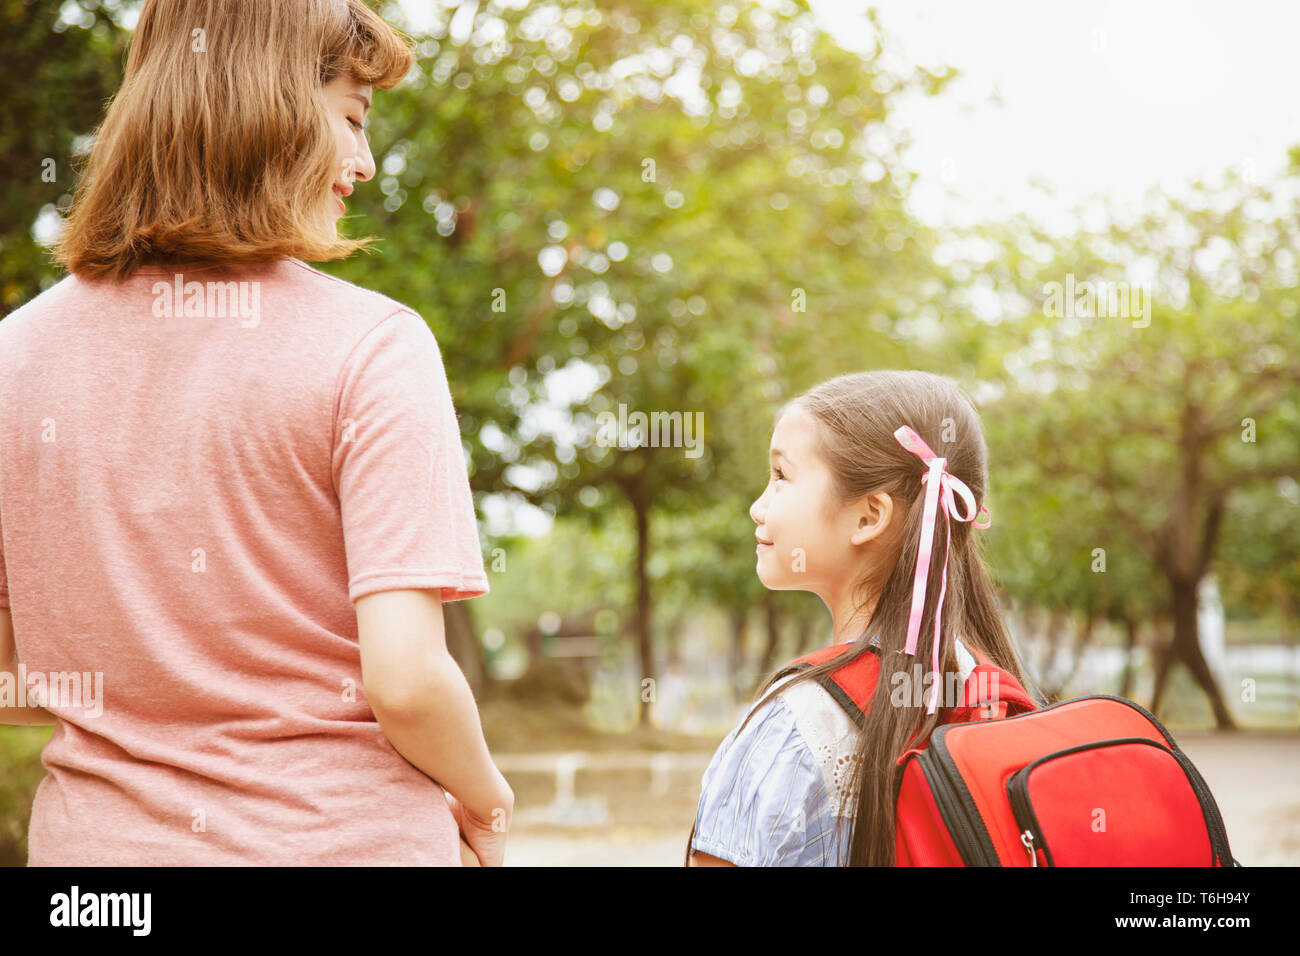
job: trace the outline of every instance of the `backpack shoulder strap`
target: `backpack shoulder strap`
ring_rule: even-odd
[[[984,655],[968,645],[963,644],[976,660],[976,665],[963,685],[964,701],[955,707],[941,709],[941,724],[1004,717],[1037,709],[1037,705],[1011,673],[989,661]],[[816,680],[860,727],[865,724],[865,716],[879,676],[880,664],[879,650],[875,644],[869,644],[869,651]],[[840,644],[827,647],[802,656],[786,667],[784,672],[791,673],[810,668],[852,651],[848,646]]]
[[[878,647],[874,644],[868,644],[869,651],[829,673],[815,679],[845,711],[859,728],[865,724],[865,713],[878,678],[880,661]],[[842,644],[837,644],[807,654],[795,660],[785,670],[792,672],[807,669],[832,659],[852,652],[855,648]]]
[[[964,644],[978,662],[964,684],[964,700],[961,706],[955,709],[951,722],[981,719],[993,719],[1010,716],[1038,709],[1038,705],[1013,675],[1009,671],[994,664],[977,649]]]

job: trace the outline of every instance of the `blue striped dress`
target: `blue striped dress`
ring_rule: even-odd
[[[848,835],[847,820],[832,815],[830,799],[820,767],[796,727],[793,712],[780,695],[756,713],[740,734],[734,728],[719,747],[704,775],[691,849],[743,866],[835,866],[847,863]]]

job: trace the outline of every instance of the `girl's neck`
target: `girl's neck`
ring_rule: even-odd
[[[873,598],[867,605],[855,612],[849,599],[842,600],[839,606],[832,610],[833,626],[833,643],[838,644],[850,642],[863,635],[874,611],[875,599]]]

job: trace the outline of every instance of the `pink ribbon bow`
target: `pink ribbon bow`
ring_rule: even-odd
[[[940,679],[939,668],[940,628],[942,609],[946,592],[946,573],[951,533],[950,520],[971,521],[980,513],[988,514],[988,508],[982,505],[976,510],[974,495],[966,484],[945,470],[946,458],[938,457],[923,439],[909,426],[903,425],[894,432],[894,436],[904,448],[920,457],[930,467],[921,480],[926,486],[922,525],[905,649],[905,653],[912,655],[916,652],[924,606],[938,503],[943,500],[947,534],[940,592],[934,618],[934,632],[932,670],[934,675],[927,713],[934,714],[937,709]],[[959,495],[966,504],[967,512],[964,516],[957,512],[954,495]],[[991,518],[983,524],[974,523],[973,528],[982,529],[990,526]]]

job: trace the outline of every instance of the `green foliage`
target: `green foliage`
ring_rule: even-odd
[[[54,727],[21,727],[0,725],[0,866],[24,866],[27,858],[27,829],[35,791],[46,773],[39,756],[54,731]]]
[[[120,82],[127,32],[119,26],[120,4],[83,2],[79,6],[83,14],[75,26],[60,17],[64,4],[26,0],[0,0],[0,129],[0,317],[15,309],[60,276],[33,235],[34,220],[42,211],[66,211],[70,205],[80,157],[76,151],[78,138],[90,134],[102,118],[104,104]]]
[[[1108,227],[1059,239],[1023,221],[981,226],[974,233],[989,244],[989,259],[956,266],[1002,301],[1000,322],[955,322],[951,347],[975,350],[994,397],[983,406],[991,450],[994,496],[1007,520],[993,537],[996,563],[1014,594],[1032,604],[1142,621],[1167,608],[1171,578],[1195,579],[1199,567],[1224,569],[1239,600],[1272,601],[1297,593],[1296,477],[1300,477],[1300,293],[1297,289],[1294,180],[1269,188],[1230,176],[1219,189],[1198,184],[1190,199],[1172,200],[1153,194],[1148,208],[1122,218],[1113,210]],[[1149,316],[1097,308],[1098,314],[1051,314],[1048,284],[1065,282],[1068,275],[1081,282],[1149,284]],[[1093,571],[1092,549],[1106,549],[1107,573]]]
[[[384,236],[382,255],[329,266],[344,278],[382,289],[425,314],[442,345],[470,451],[476,492],[515,494],[553,513],[600,525],[624,502],[696,531],[655,536],[677,604],[695,596],[735,603],[757,597],[748,506],[766,481],[766,449],[777,405],[824,377],[877,365],[911,364],[891,333],[922,297],[921,283],[935,276],[928,233],[902,209],[908,177],[898,168],[899,135],[884,123],[896,98],[913,89],[938,92],[944,80],[923,72],[893,76],[882,67],[881,49],[867,59],[839,48],[793,3],[767,11],[757,5],[676,0],[608,5],[565,2],[480,14],[473,35],[451,37],[446,16],[419,44],[418,72],[410,83],[377,98],[372,126],[380,189],[360,188],[354,196],[358,233]],[[592,440],[599,414],[620,408],[698,414],[704,420],[704,453],[692,458],[680,448],[609,449]],[[595,390],[557,400],[554,371],[583,368],[593,374]],[[539,422],[538,403],[553,404],[558,425]]]

